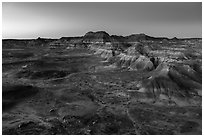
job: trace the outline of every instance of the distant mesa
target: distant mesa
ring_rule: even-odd
[[[149,36],[144,34],[145,33],[140,33],[142,34],[133,34],[126,37],[128,41],[134,42],[137,41],[144,40],[148,40],[151,38]]]
[[[84,37],[83,38],[83,42],[88,43],[100,43],[111,42],[111,40],[110,36],[107,32],[103,31],[98,31],[96,32],[90,32],[86,33]]]
[[[83,37],[83,42],[86,43],[104,43],[108,42],[117,43],[134,42],[138,42],[146,40],[147,42],[147,40],[151,41],[155,41],[170,40],[169,38],[163,37],[152,37],[147,35],[143,33],[137,34],[132,34],[128,36],[124,36],[110,35],[106,32],[104,31],[99,31],[95,32],[89,31],[91,32],[87,32]],[[175,37],[174,40],[176,40]]]
[[[59,39],[43,38],[39,37],[36,39],[3,39],[3,41],[15,41],[13,42],[19,41],[23,42],[22,41],[26,42],[32,40],[43,41],[48,42],[56,40],[61,40],[58,42],[65,42],[65,41],[70,43],[76,43],[80,42],[85,43],[104,43],[108,42],[115,43],[123,43],[132,42],[149,41],[159,41],[166,40],[171,41],[184,40],[201,40],[201,38],[184,38],[180,39],[176,37],[170,39],[166,37],[154,37],[147,35],[143,33],[137,34],[132,34],[127,36],[109,35],[107,32],[103,31],[98,31],[94,32],[90,31],[83,36],[64,37],[62,37]]]
[[[138,42],[146,40],[155,40],[153,41],[161,40],[166,39],[164,40],[169,40],[168,38],[164,37],[152,37],[147,35],[143,33],[139,34],[133,34],[128,36],[124,36],[110,35],[106,32],[104,31],[99,31],[95,32],[89,31],[91,32],[87,32],[83,37],[83,38],[82,42],[87,43],[104,43],[108,42],[115,43],[121,43],[134,42]]]
[[[90,31],[91,32],[87,32],[84,36],[62,37],[59,39],[43,38],[39,37],[36,39],[3,39],[3,44],[1,45],[8,47],[13,45],[13,44],[21,46],[50,46],[54,47],[63,46],[67,46],[71,44],[74,44],[74,46],[85,46],[90,43],[99,43],[112,45],[114,47],[123,51],[124,50],[133,45],[132,44],[132,43],[146,41],[152,42],[153,41],[159,41],[162,43],[168,43],[168,41],[188,40],[201,40],[201,38],[189,38],[179,39],[175,37],[171,39],[164,37],[154,37],[147,35],[143,33],[137,34],[132,34],[128,36],[124,36],[110,35],[106,32],[104,31],[98,31],[94,32]]]
[[[177,41],[178,39],[179,38],[176,37],[172,38],[173,41]]]

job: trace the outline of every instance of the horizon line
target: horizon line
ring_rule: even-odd
[[[97,30],[99,31],[89,31],[84,34],[84,35],[80,35],[80,36],[79,35],[73,36],[63,36],[55,38],[53,37],[45,37],[47,36],[43,37],[39,36],[31,38],[3,38],[3,34],[2,36],[2,40],[9,39],[20,39],[24,40],[23,39],[27,40],[34,39],[42,38],[47,39],[59,39],[63,37],[80,37],[84,37],[85,35],[86,34],[89,32],[95,32],[93,33],[100,32],[105,32],[111,36],[122,36],[125,37],[133,35],[144,34],[147,36],[153,37],[156,38],[164,38],[171,39],[175,38],[180,39],[202,39],[202,37],[178,37],[172,36],[174,37],[160,36],[154,36],[147,34],[146,34],[143,32],[138,33],[134,33],[127,35],[123,36],[125,35],[115,34],[111,34],[111,35],[107,32],[102,30]]]

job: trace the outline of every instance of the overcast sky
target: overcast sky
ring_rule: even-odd
[[[103,30],[107,32],[111,35],[122,35],[124,36],[132,34],[144,33],[151,36],[163,36],[171,38],[176,37],[182,38],[185,37],[202,37],[202,3],[197,3],[124,3],[51,3],[4,3],[3,4],[2,16],[3,38],[33,38],[42,37],[59,38],[63,36],[81,36],[90,31],[96,31]]]

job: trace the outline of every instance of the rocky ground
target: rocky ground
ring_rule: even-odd
[[[132,57],[135,53],[124,52],[125,56],[119,53],[116,57],[112,57],[112,53],[107,49],[98,51],[99,47],[93,46],[86,48],[71,48],[63,47],[59,48],[39,47],[27,47],[3,49],[2,92],[2,106],[3,110],[2,117],[2,130],[4,135],[40,134],[61,135],[73,134],[98,135],[119,135],[123,134],[128,135],[138,134],[147,135],[152,135],[157,134],[170,135],[174,134],[178,135],[183,134],[202,134],[202,96],[200,74],[197,69],[191,67],[185,71],[181,71],[183,67],[175,66],[169,66],[171,61],[166,61],[166,65],[160,62],[157,66],[151,65],[147,57]],[[183,84],[183,81],[190,82]],[[191,83],[189,87],[183,85],[188,85]],[[181,82],[182,78],[186,78]]]

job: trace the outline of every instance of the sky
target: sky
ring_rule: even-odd
[[[35,38],[39,37],[52,38],[57,38],[69,36],[81,36],[90,31],[105,31],[111,35],[121,35],[125,36],[135,34],[144,33],[151,36],[160,37],[166,37],[171,38],[175,37],[182,38],[202,37],[202,2],[188,3],[176,3],[178,2],[171,3],[151,2],[131,2],[124,2],[112,3],[108,2],[100,3],[99,2],[93,3],[88,2],[86,3],[56,2],[37,2],[39,3],[31,2],[2,2],[2,34],[4,39],[9,38]]]

